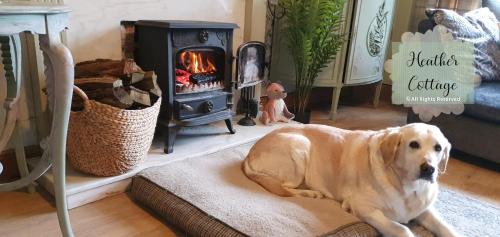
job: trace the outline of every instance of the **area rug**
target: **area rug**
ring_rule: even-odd
[[[455,227],[456,230],[464,236],[491,237],[496,237],[500,236],[500,207],[493,204],[484,202],[467,196],[461,193],[441,187],[436,205],[436,209],[449,224]]]
[[[169,221],[185,230],[189,234],[193,236],[322,236],[336,237],[343,236],[369,237],[378,235],[375,229],[342,210],[337,202],[325,199],[313,199],[297,197],[280,197],[270,193],[245,177],[241,170],[241,164],[252,144],[245,144],[208,155],[174,162],[165,166],[147,169],[134,178],[131,190],[132,195],[141,203]],[[498,207],[465,196],[450,190],[442,189],[437,204],[437,208],[444,218],[465,236],[497,236],[500,211]],[[416,224],[409,224],[410,228],[419,237],[434,236],[429,232]]]

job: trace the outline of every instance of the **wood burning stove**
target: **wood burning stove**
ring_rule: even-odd
[[[172,153],[176,134],[181,126],[194,126],[206,124],[217,121],[224,120],[230,133],[236,133],[233,128],[231,111],[232,105],[232,89],[233,85],[232,74],[233,57],[232,53],[233,31],[238,26],[231,23],[223,23],[184,21],[136,21],[135,26],[135,48],[134,59],[143,70],[154,70],[158,77],[158,84],[162,90],[162,106],[158,121],[158,127],[164,136],[166,153]]]

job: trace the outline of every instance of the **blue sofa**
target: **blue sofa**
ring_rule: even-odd
[[[475,91],[475,104],[465,105],[465,110],[463,114],[457,115],[442,114],[434,118],[428,123],[433,124],[439,127],[452,144],[455,154],[462,158],[466,153],[465,159],[473,161],[479,161],[475,158],[485,159],[478,162],[487,161],[484,163],[495,165],[494,169],[498,169],[500,162],[500,80],[495,82],[483,82]],[[499,19],[500,9],[500,1],[492,0],[483,0],[483,7],[488,7]],[[419,32],[423,33],[435,25],[431,20],[425,20],[419,23]],[[410,110],[407,117],[407,123],[420,122],[419,117]]]

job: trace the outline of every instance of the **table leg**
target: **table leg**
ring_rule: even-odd
[[[0,133],[0,152],[4,149],[11,137],[14,130],[18,114],[18,104],[20,92],[20,70],[18,61],[21,61],[20,47],[15,47],[19,45],[19,35],[13,36],[0,36],[0,51],[5,72],[5,77],[7,89],[7,95],[3,106],[6,112],[6,116],[2,131]]]
[[[20,122],[18,118],[19,114],[19,110],[16,111],[16,121],[14,130],[11,138],[14,142],[15,146],[15,154],[19,172],[21,177],[25,177],[29,175],[29,171],[26,159],[24,148],[24,140],[22,134],[22,130]],[[12,51],[14,55],[14,60],[11,60],[16,82],[16,98],[21,98],[21,88],[23,84],[22,72],[21,71],[22,59],[20,37],[18,34],[10,36],[10,42],[12,45]],[[35,190],[33,183],[28,186],[28,192],[33,193]]]
[[[20,94],[21,80],[21,75],[20,64],[21,58],[18,34],[11,36],[0,36],[0,39],[3,62],[6,73],[5,77],[7,81],[7,96],[4,105],[4,107],[7,113],[4,125],[0,135],[0,150],[2,150],[11,137],[15,127],[18,114],[18,103]],[[22,148],[24,149],[19,136],[16,134],[16,157],[18,161],[19,168],[23,177],[20,179],[13,182],[0,184],[0,192],[16,190],[27,186],[37,179],[49,169],[52,162],[48,153],[44,154],[32,172],[25,176],[28,170],[25,162],[25,158],[24,154],[20,154]]]
[[[14,131],[13,136],[12,138],[15,144],[15,154],[19,172],[21,176],[22,177],[26,177],[30,174],[28,167],[25,152],[24,141],[20,124],[20,123],[19,119],[16,123],[16,128]],[[28,185],[27,189],[29,193],[34,193],[35,191],[35,187],[32,183]]]
[[[54,188],[59,225],[64,236],[73,236],[70,223],[67,207],[67,201],[65,191],[65,175],[66,141],[72,94],[74,75],[73,60],[70,51],[61,42],[59,32],[52,32],[47,35],[40,35],[40,46],[44,55],[44,61],[46,66],[47,82],[46,82],[49,106],[52,110],[53,116],[48,144],[48,150],[53,160]]]

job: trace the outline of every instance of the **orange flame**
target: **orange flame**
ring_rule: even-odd
[[[191,73],[212,73],[216,72],[216,68],[214,64],[214,63],[210,57],[205,57],[203,56],[205,55],[200,52],[185,51],[180,54],[180,59],[183,66],[184,66],[185,70]]]

